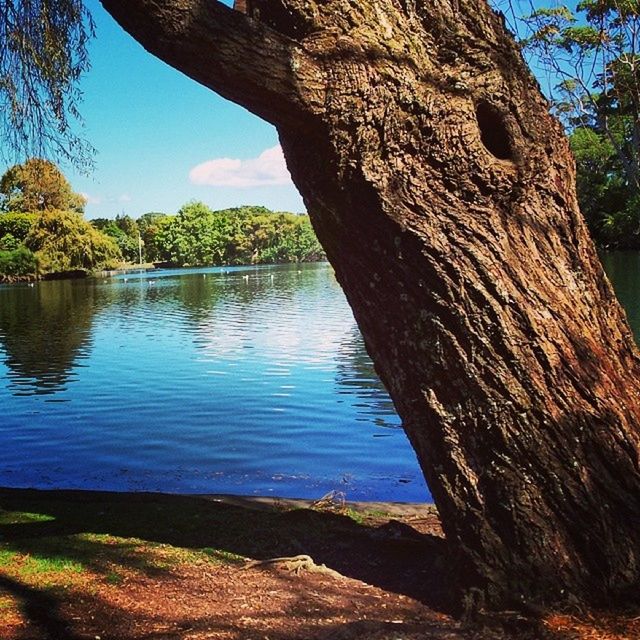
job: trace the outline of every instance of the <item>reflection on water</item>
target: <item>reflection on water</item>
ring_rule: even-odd
[[[283,267],[180,270],[128,275],[106,280],[45,282],[32,286],[0,286],[0,485],[189,492],[270,493],[277,495],[317,497],[333,489],[344,491],[350,499],[425,500],[429,496],[390,400],[374,372],[348,306],[327,264]],[[633,252],[603,253],[603,262],[636,334],[640,337],[640,254]]]
[[[336,365],[336,380],[339,386],[338,393],[350,396],[355,395],[358,399],[357,406],[366,410],[368,415],[358,418],[362,420],[369,420],[373,417],[375,424],[381,427],[397,427],[395,408],[384,387],[376,374],[373,363],[366,351],[363,340],[358,328],[354,325],[350,332],[340,341]],[[380,432],[373,435],[377,437],[387,437],[388,433]]]
[[[9,388],[15,395],[52,394],[64,388],[72,376],[72,369],[90,349],[92,316],[94,312],[93,290],[89,287],[77,287],[70,281],[41,283],[38,287],[17,287],[11,290],[5,288],[0,296],[0,341],[6,354],[4,362],[9,369]]]
[[[46,486],[183,491],[267,493],[316,497],[332,489],[345,491],[351,499],[426,500],[428,493],[392,405],[375,373],[347,304],[327,264],[279,267],[181,270],[128,275],[106,280],[49,282],[28,286],[0,287],[0,400],[7,417],[0,425],[0,484],[15,486]]]

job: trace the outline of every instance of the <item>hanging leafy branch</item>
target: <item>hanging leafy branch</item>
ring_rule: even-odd
[[[94,34],[94,23],[81,0],[0,0],[0,138],[4,160],[10,161],[30,156],[41,157],[52,157],[66,161],[81,169],[87,169],[91,164],[93,150],[89,144],[76,134],[76,126],[82,122],[78,108],[81,98],[78,82],[80,77],[89,67],[87,44]]]

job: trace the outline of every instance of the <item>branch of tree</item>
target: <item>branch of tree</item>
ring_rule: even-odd
[[[308,108],[304,109],[301,87],[308,93],[309,87],[318,86],[308,77],[316,72],[315,67],[298,43],[252,18],[212,0],[101,0],[102,4],[118,23],[151,53],[198,82],[274,124],[297,123]],[[300,69],[305,73],[304,81],[299,83]]]

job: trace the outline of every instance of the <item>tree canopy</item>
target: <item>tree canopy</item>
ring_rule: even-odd
[[[287,213],[274,213],[264,207],[239,207],[214,212],[202,202],[191,202],[182,207],[175,217],[161,223],[152,241],[162,259],[177,265],[246,264],[313,261],[324,258],[324,253],[311,227],[308,217]]]
[[[52,210],[68,210],[80,213],[84,211],[86,200],[82,195],[74,192],[65,176],[53,162],[40,158],[31,158],[21,164],[15,165],[7,170],[0,180],[0,211],[33,212]]]
[[[57,166],[48,160],[34,158],[9,168],[0,179],[0,280],[10,280],[78,270],[88,271],[105,266],[115,266],[123,259],[116,243],[97,230],[82,217],[85,201],[84,197],[74,192],[66,178]]]
[[[552,102],[554,111],[567,128],[577,165],[577,187],[581,208],[589,224],[591,232],[599,243],[640,249],[640,6],[633,0],[580,0],[571,7],[558,5],[538,9],[523,19],[532,32],[524,43],[557,82]]]
[[[25,240],[25,246],[36,254],[43,269],[48,272],[64,272],[76,270],[91,270],[101,266],[116,266],[121,259],[121,255],[115,242],[98,231],[76,212],[70,211],[48,210],[41,213],[36,220]]]

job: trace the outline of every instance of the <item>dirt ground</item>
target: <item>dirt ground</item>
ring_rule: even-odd
[[[640,640],[640,612],[552,614],[541,620],[525,619],[511,612],[465,623],[455,619],[447,598],[450,588],[446,550],[435,508],[428,505],[347,505],[334,497],[317,503],[224,497],[203,497],[85,492],[47,492],[0,489],[0,640],[199,640],[310,640],[527,639]],[[298,557],[298,561],[272,559]]]

